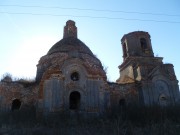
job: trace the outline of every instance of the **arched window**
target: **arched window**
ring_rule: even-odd
[[[123,56],[124,58],[127,57],[127,48],[126,43],[123,43]]]
[[[124,107],[126,104],[125,99],[120,99],[119,101],[119,105],[120,107]]]
[[[15,110],[19,110],[21,105],[21,101],[18,99],[14,99],[12,102],[11,110],[14,111]]]
[[[119,102],[119,108],[118,108],[121,112],[124,111],[125,111],[126,107],[126,103],[125,99],[120,99]]]
[[[167,96],[165,94],[161,94],[159,97],[159,102],[161,106],[166,106],[168,101]]]
[[[77,72],[73,72],[71,75],[71,80],[76,81],[80,80],[79,79],[79,74]]]
[[[69,108],[72,110],[78,110],[80,106],[80,102],[81,96],[79,92],[78,91],[74,91],[70,94],[69,101]]]
[[[146,39],[145,38],[141,38],[140,40],[141,48],[143,52],[148,48]]]

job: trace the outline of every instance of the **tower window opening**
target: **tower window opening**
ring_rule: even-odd
[[[141,38],[140,41],[141,47],[143,52],[146,52],[144,51],[148,48],[146,39],[145,38]]]
[[[71,93],[69,99],[70,100],[69,103],[69,108],[72,110],[78,110],[80,107],[80,100],[81,96],[79,92],[75,91]]]
[[[71,80],[76,81],[80,80],[79,79],[79,74],[77,72],[73,72],[71,75]]]
[[[21,101],[19,99],[15,99],[12,101],[12,105],[11,109],[12,111],[17,110],[19,110],[21,106]]]
[[[123,45],[123,54],[124,58],[127,57],[127,47],[125,42]]]

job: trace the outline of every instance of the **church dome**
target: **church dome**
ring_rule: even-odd
[[[54,53],[63,52],[67,53],[73,51],[71,52],[76,51],[80,53],[83,53],[88,54],[92,56],[93,56],[93,54],[89,48],[80,40],[78,38],[72,37],[67,37],[65,38],[64,38],[55,44],[51,47],[47,54],[50,55]]]
[[[59,73],[60,72],[64,69],[60,69],[64,66],[61,66],[66,63],[72,64],[72,62],[67,62],[70,61],[72,58],[74,61],[78,59],[80,61],[82,61],[78,63],[78,61],[76,64],[82,65],[86,70],[88,74],[93,75],[98,75],[104,77],[102,78],[106,78],[106,75],[102,65],[100,61],[97,57],[95,57],[91,50],[80,40],[77,37],[77,28],[74,21],[73,21],[70,20],[66,22],[66,26],[64,28],[64,32],[63,39],[62,39],[56,43],[51,47],[46,55],[40,58],[39,62],[37,66],[37,70],[36,79],[38,81],[40,81],[44,74],[45,77],[52,69],[52,72],[57,72],[55,71],[56,69]]]

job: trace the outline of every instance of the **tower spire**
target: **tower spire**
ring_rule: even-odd
[[[77,27],[75,26],[75,22],[71,20],[69,20],[66,22],[66,26],[64,28],[64,34],[63,38],[72,37],[78,38],[77,37]]]

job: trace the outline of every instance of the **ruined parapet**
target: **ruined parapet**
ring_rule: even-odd
[[[35,85],[30,86],[26,87],[21,83],[12,81],[13,82],[7,82],[1,81],[0,84],[0,105],[1,111],[10,111],[22,109],[27,106],[35,106],[37,99],[38,87]]]
[[[116,109],[133,104],[136,105],[134,104],[139,104],[141,102],[139,98],[139,93],[138,88],[136,83],[126,84],[121,84],[121,85],[117,83],[108,83],[109,87],[110,95],[111,109]]]

